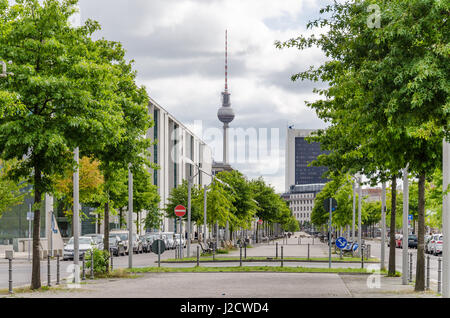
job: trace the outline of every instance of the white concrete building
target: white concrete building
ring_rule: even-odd
[[[160,169],[152,171],[154,184],[158,186],[159,194],[161,198],[160,205],[161,209],[165,208],[171,189],[181,184],[184,179],[197,173],[198,169],[182,158],[188,158],[210,175],[200,172],[194,179],[195,184],[207,185],[211,183],[212,165],[212,150],[199,137],[195,135],[185,126],[162,107],[157,102],[150,98],[149,111],[152,116],[154,121],[154,125],[148,132],[147,137],[157,141],[151,150],[152,156],[152,161],[158,165]],[[164,218],[161,231],[174,231],[174,218]]]
[[[310,222],[311,220],[311,214],[314,207],[314,201],[317,195],[323,188],[326,184],[310,184],[306,185],[299,185],[291,186],[290,191],[283,194],[282,197],[288,202],[290,210],[295,218],[301,223]]]

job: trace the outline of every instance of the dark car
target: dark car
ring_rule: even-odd
[[[119,236],[115,235],[110,235],[109,238],[109,247],[112,252],[112,254],[116,256],[125,255],[125,247],[124,243]]]
[[[416,235],[413,234],[408,236],[408,247],[415,248],[417,248],[418,241],[417,240],[417,235]]]

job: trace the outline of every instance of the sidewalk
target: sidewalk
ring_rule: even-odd
[[[55,290],[40,292],[18,294],[4,297],[31,298],[169,298],[290,298],[332,298],[336,297],[377,298],[439,298],[434,292],[415,293],[413,285],[401,285],[401,278],[388,278],[380,275],[380,288],[370,288],[368,284],[369,275],[346,275],[323,273],[257,273],[253,272],[243,273],[215,273],[147,273],[133,279],[106,279],[91,281],[81,284],[80,288]]]

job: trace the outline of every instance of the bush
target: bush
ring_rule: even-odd
[[[110,253],[107,251],[95,248],[93,249],[94,263],[94,274],[104,274],[108,272]],[[87,251],[85,254],[86,267],[89,269],[91,268],[91,251]]]

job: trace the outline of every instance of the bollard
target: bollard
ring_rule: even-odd
[[[12,258],[8,258],[9,262],[9,294],[13,294],[13,288],[12,271]]]
[[[308,260],[310,260],[310,245],[308,242],[308,252],[307,257],[308,255]]]
[[[441,286],[442,280],[441,282],[442,272],[442,268],[441,264],[442,260],[440,256],[438,259],[438,290],[438,294],[441,294]]]
[[[426,271],[427,275],[426,284],[426,289],[429,290],[430,288],[430,255],[427,255],[427,261],[426,266],[427,270]]]
[[[413,257],[412,253],[409,253],[409,282],[412,282],[412,264],[413,266],[412,262],[413,263],[412,257]]]
[[[86,280],[85,273],[85,254],[83,254],[82,265],[82,280]]]
[[[199,247],[197,244],[197,267],[199,267]]]
[[[276,258],[278,258],[278,241],[276,244]]]
[[[92,250],[91,253],[91,279],[94,279],[94,254]]]
[[[51,273],[50,258],[50,253],[48,253],[47,257],[47,261],[48,269],[47,267],[48,275],[48,287],[51,287]]]
[[[158,248],[157,252],[158,256],[158,267],[160,267],[160,254],[161,256],[160,249],[161,242],[162,241],[158,240]]]
[[[283,267],[283,246],[281,246],[281,267]]]
[[[361,268],[364,268],[364,249],[365,248],[361,247]]]
[[[60,265],[59,252],[57,255],[57,280],[56,285],[59,285],[60,283]]]
[[[240,267],[242,267],[242,245],[240,242]]]

